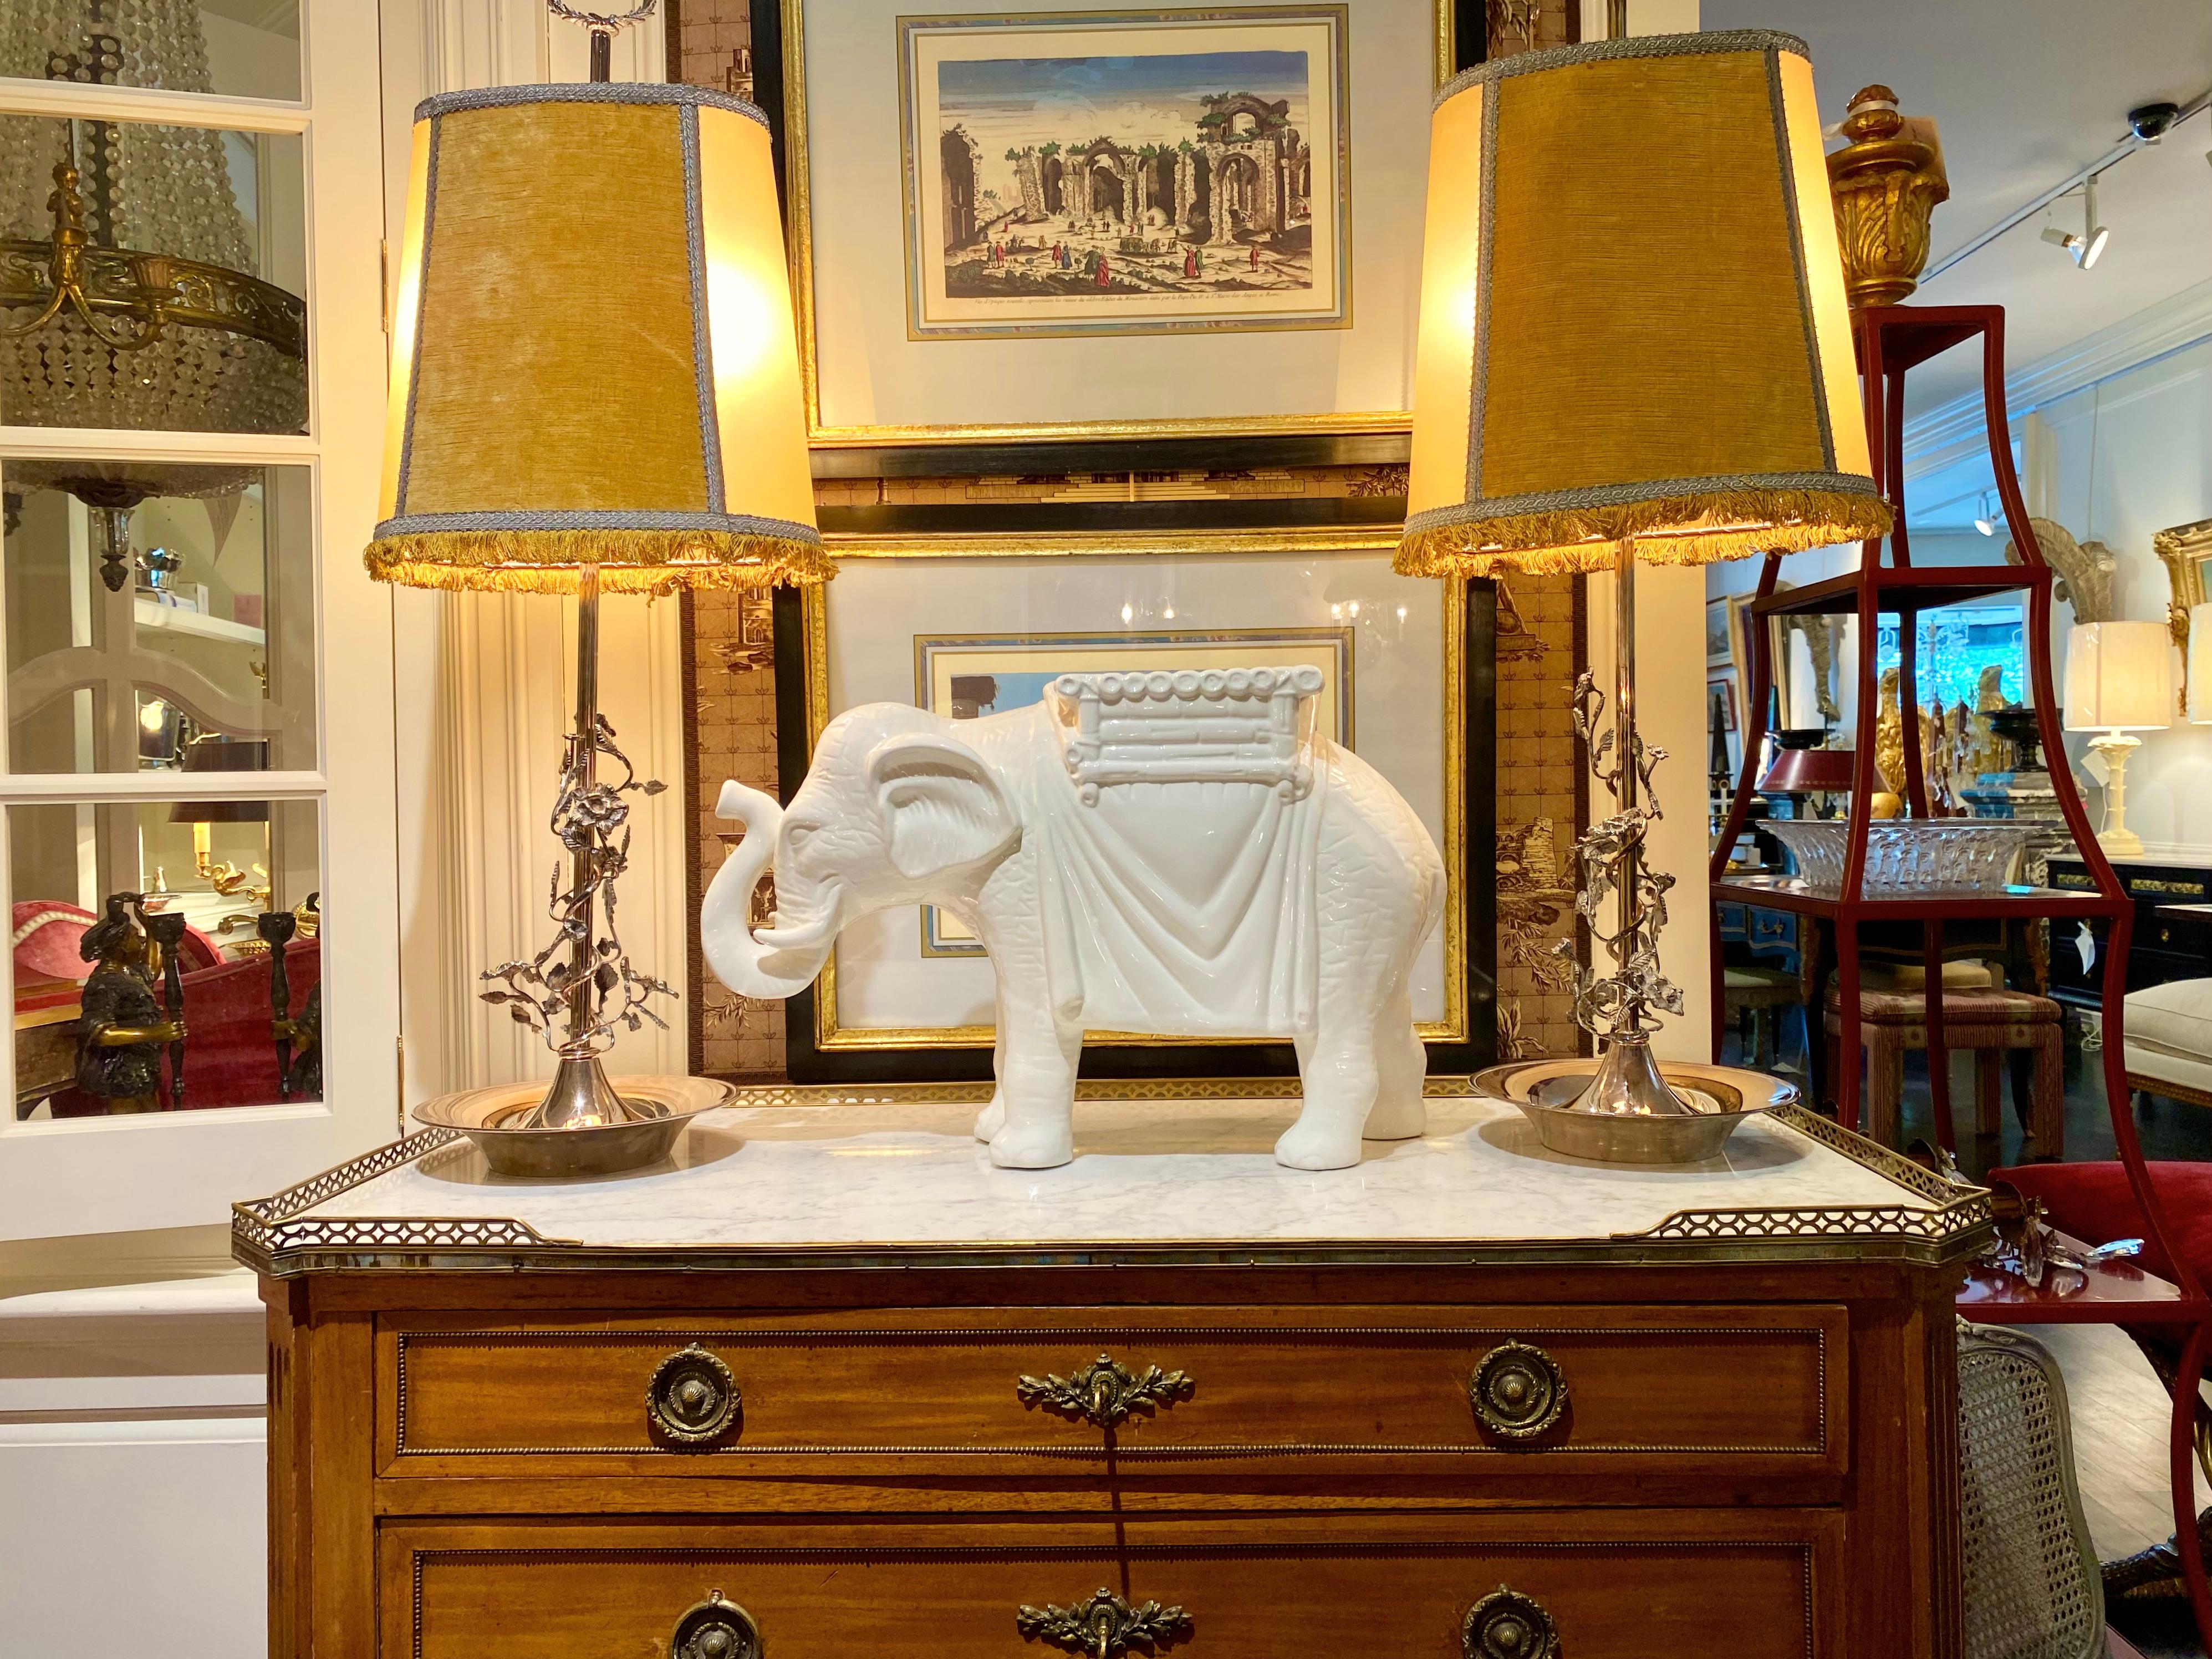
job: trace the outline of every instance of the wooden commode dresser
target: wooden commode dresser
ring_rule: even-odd
[[[1645,1172],[1555,1159],[1498,1104],[1439,1096],[1424,1139],[1370,1147],[1360,1169],[1305,1175],[1267,1158],[1291,1102],[1085,1101],[1075,1164],[1052,1171],[996,1171],[966,1132],[975,1107],[950,1086],[854,1105],[826,1091],[765,1090],[696,1124],[674,1164],[592,1184],[500,1183],[465,1141],[422,1134],[236,1213],[237,1254],[262,1273],[270,1319],[272,1653],[283,1659],[981,1659],[1174,1651],[1197,1659],[1949,1659],[1959,1648],[1954,1294],[1988,1231],[1986,1201],[1804,1114],[1753,1123],[1714,1165]]]

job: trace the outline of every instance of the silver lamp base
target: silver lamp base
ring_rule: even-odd
[[[571,1130],[647,1121],[655,1115],[646,1103],[629,1101],[619,1094],[607,1077],[597,1054],[588,1047],[573,1047],[562,1049],[556,1075],[543,1100],[517,1127]]]
[[[533,1122],[545,1097],[544,1085],[536,1083],[498,1085],[437,1097],[415,1108],[411,1115],[427,1127],[459,1129],[482,1151],[494,1174],[519,1178],[566,1179],[617,1174],[652,1164],[667,1157],[691,1119],[735,1098],[734,1085],[709,1079],[667,1074],[623,1077],[623,1116],[594,1123],[550,1127]]]
[[[1625,1056],[1609,1076],[1605,1060],[1585,1058],[1526,1061],[1486,1068],[1473,1079],[1476,1092],[1511,1103],[1527,1118],[1547,1149],[1571,1157],[1604,1163],[1674,1165],[1699,1163],[1718,1156],[1735,1131],[1754,1115],[1798,1101],[1796,1085],[1746,1068],[1651,1060],[1648,1042],[1636,1045],[1641,1054]],[[1635,1103],[1650,1097],[1626,1091],[1648,1087],[1647,1072],[1666,1095],[1659,1110],[1635,1109]]]

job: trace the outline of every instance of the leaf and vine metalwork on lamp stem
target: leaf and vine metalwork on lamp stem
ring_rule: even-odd
[[[621,1029],[637,1032],[647,1021],[665,1030],[667,1024],[648,1006],[651,997],[675,995],[671,984],[635,970],[623,950],[617,928],[615,881],[626,871],[629,841],[628,793],[658,795],[667,787],[659,781],[637,781],[632,764],[612,740],[617,733],[603,717],[596,717],[589,750],[577,732],[568,734],[561,789],[551,813],[551,828],[576,863],[566,889],[560,867],[553,872],[548,911],[559,929],[553,941],[532,958],[508,961],[479,976],[495,986],[479,994],[486,1002],[506,1006],[514,1021],[542,1034],[555,1050],[580,1042],[599,1046]],[[601,781],[596,774],[599,757],[610,759],[622,769],[619,781]],[[580,1000],[589,1018],[564,1030],[560,1019]],[[599,936],[593,941],[593,913],[603,900]]]
[[[1673,875],[1651,870],[1641,856],[1650,828],[1663,817],[1652,787],[1653,773],[1668,752],[1636,735],[1632,762],[1642,799],[1629,809],[1591,823],[1576,843],[1579,877],[1576,910],[1615,965],[1612,974],[1601,976],[1594,969],[1575,962],[1575,1018],[1583,1028],[1604,1039],[1643,1031],[1654,1011],[1680,1015],[1684,1008],[1682,992],[1661,972],[1657,939],[1668,920],[1665,895],[1675,883]],[[1588,752],[1590,773],[1600,786],[1619,798],[1624,757],[1617,753],[1614,731],[1600,729],[1607,700],[1586,671],[1577,680],[1572,708],[1575,726]],[[1609,933],[1599,922],[1603,908],[1628,885],[1634,899],[1626,923]],[[1553,948],[1562,958],[1573,963],[1575,942],[1566,939]]]
[[[594,12],[568,3],[568,0],[547,0],[548,10],[556,18],[580,24],[596,33],[613,33],[651,16],[658,0],[639,0],[626,11],[605,13]]]

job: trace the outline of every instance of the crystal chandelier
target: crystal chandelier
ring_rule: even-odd
[[[258,240],[236,200],[219,131],[145,123],[0,117],[0,422],[17,425],[250,433],[295,433],[304,427],[307,404],[304,301],[258,276]],[[0,12],[0,76],[198,92],[212,90],[198,0],[11,0]],[[101,512],[110,586],[119,587],[129,509],[152,495],[210,495],[245,487],[245,472],[155,463],[11,462],[11,487],[62,487]]]

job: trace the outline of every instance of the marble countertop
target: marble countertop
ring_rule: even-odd
[[[407,1241],[451,1267],[450,1252],[713,1252],[740,1258],[981,1256],[1097,1261],[1116,1255],[1340,1259],[1343,1249],[1491,1257],[1503,1246],[1614,1245],[1634,1240],[1910,1241],[1934,1249],[1978,1225],[1979,1194],[1897,1168],[1897,1160],[1805,1119],[1753,1119],[1714,1161],[1683,1168],[1610,1167],[1547,1152],[1517,1112],[1499,1102],[1465,1097],[1431,1098],[1429,1133],[1414,1141],[1369,1143],[1357,1168],[1313,1174],[1276,1165],[1269,1148],[1296,1111],[1296,1101],[1084,1101],[1078,1105],[1076,1159],[1054,1170],[1000,1170],[970,1134],[973,1104],[744,1104],[699,1117],[671,1160],[623,1176],[561,1183],[499,1178],[466,1143],[442,1146],[280,1214],[256,1206],[274,1228],[258,1248],[292,1269],[356,1264],[416,1222]]]

